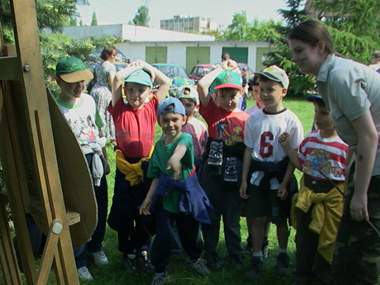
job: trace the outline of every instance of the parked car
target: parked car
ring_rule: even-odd
[[[196,82],[202,78],[205,75],[214,69],[216,67],[212,64],[198,64],[194,66],[189,75],[189,78],[193,79]]]
[[[153,66],[162,72],[172,80],[171,85],[169,92],[169,96],[177,97],[179,94],[180,89],[185,85],[193,85],[195,84],[193,80],[189,78],[185,70],[182,66],[175,64],[159,63],[155,63],[157,64],[153,64]]]

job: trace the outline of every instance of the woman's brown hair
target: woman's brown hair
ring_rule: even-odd
[[[104,47],[102,51],[100,57],[102,58],[100,59],[106,60],[112,55],[117,52],[115,47]]]
[[[326,53],[330,54],[334,53],[334,49],[333,44],[331,37],[329,33],[325,27],[321,22],[314,20],[308,20],[303,22],[291,30],[288,35],[288,40],[298,40],[306,43],[312,46],[316,46],[319,42],[324,44]]]

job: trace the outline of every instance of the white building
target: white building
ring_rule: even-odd
[[[160,27],[161,29],[174,31],[192,33],[202,33],[215,31],[218,29],[218,25],[211,21],[210,17],[196,17],[176,15],[173,18],[160,20]]]
[[[222,52],[228,52],[234,60],[248,64],[254,70],[261,70],[263,67],[263,62],[265,58],[265,54],[269,51],[270,47],[269,43],[265,42],[220,41],[215,41],[214,36],[176,32],[145,27],[122,24],[117,25],[86,26],[74,27],[67,27],[63,29],[63,33],[76,39],[80,39],[92,37],[113,36],[121,38],[122,43],[117,44],[117,48],[121,50],[130,60],[141,59],[151,63],[173,63],[182,65],[189,71],[195,64],[220,63]]]

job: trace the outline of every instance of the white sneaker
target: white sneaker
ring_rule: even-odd
[[[90,272],[86,266],[83,266],[77,269],[77,270],[79,278],[82,281],[92,281],[93,279],[93,277]]]
[[[101,250],[97,252],[90,252],[90,256],[92,257],[95,264],[95,265],[100,266],[104,266],[108,264],[109,263],[108,259],[103,250]]]

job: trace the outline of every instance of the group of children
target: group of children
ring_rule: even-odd
[[[315,129],[304,140],[302,126],[297,116],[282,105],[289,86],[289,80],[285,71],[276,66],[267,67],[249,82],[249,91],[256,100],[256,107],[245,112],[239,109],[239,103],[243,95],[242,80],[236,62],[229,59],[201,79],[196,86],[184,86],[178,98],[166,97],[171,81],[161,72],[143,61],[133,62],[116,74],[112,88],[112,101],[108,109],[115,123],[116,155],[115,189],[107,224],[118,233],[118,249],[123,255],[123,262],[130,271],[154,269],[153,285],[165,284],[167,277],[167,267],[171,253],[181,247],[189,257],[192,269],[202,276],[223,266],[217,250],[221,220],[223,224],[228,260],[239,268],[243,267],[240,227],[242,212],[246,218],[250,237],[249,244],[252,248],[252,263],[246,277],[256,281],[262,272],[268,224],[276,224],[279,247],[276,268],[281,273],[287,271],[289,264],[287,249],[291,206],[294,199],[297,224],[296,284],[307,284],[317,278],[322,282],[329,282],[326,278],[331,261],[335,238],[343,203],[343,185],[347,156],[347,147],[337,136],[329,112],[320,97],[314,95],[308,99],[315,104]],[[56,100],[62,111],[75,113],[85,97],[83,81],[89,79],[85,67],[65,69],[66,73],[59,72],[60,63],[71,64],[66,57],[57,64],[57,81],[62,91]],[[109,263],[100,245],[88,248],[98,265]],[[84,128],[76,134],[83,150],[102,138],[87,135],[84,142],[80,141]],[[304,173],[297,199],[294,198],[297,186],[293,173],[296,167]],[[93,279],[86,266],[82,264],[78,270],[81,279]],[[89,156],[99,155],[107,169],[106,156],[91,146]],[[157,120],[163,134],[154,145],[155,128]],[[91,108],[85,115],[93,121],[97,113]],[[73,130],[80,125],[67,117]],[[75,81],[64,78],[73,73],[77,75]],[[197,116],[198,111],[208,126]],[[104,202],[96,195],[98,204]],[[153,84],[160,87],[153,91]],[[106,229],[104,223],[97,226]]]

